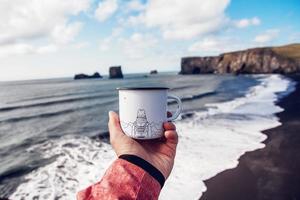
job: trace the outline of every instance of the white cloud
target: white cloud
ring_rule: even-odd
[[[12,1],[12,0],[1,1],[0,14],[0,44],[16,42],[17,41],[35,38],[47,36],[50,34],[58,27],[63,31],[63,29],[68,29],[69,25],[67,21],[68,16],[73,15],[77,15],[78,13],[87,9],[89,4],[89,0],[77,0],[79,1],[67,0],[62,1],[60,0],[46,0],[42,1],[36,0],[29,1],[19,0]]]
[[[191,0],[148,0],[150,1],[141,8],[140,14],[127,17],[126,23],[133,26],[144,24],[149,28],[159,28],[162,34],[165,39],[192,39],[198,36],[206,36],[218,32],[223,29],[233,27],[238,28],[242,28],[250,26],[256,26],[261,24],[261,21],[258,17],[248,18],[237,20],[233,20],[226,16],[225,11],[231,0],[203,0],[199,1]]]
[[[112,32],[111,37],[116,37],[120,35],[123,31],[123,28],[121,27],[117,27],[113,29]]]
[[[256,26],[261,24],[261,20],[257,17],[254,17],[250,19],[243,19],[235,21],[234,24],[237,28],[244,28],[249,26],[254,25]]]
[[[260,25],[261,24],[261,20],[257,17],[253,17],[255,18],[252,18],[252,24],[255,25]]]
[[[108,37],[104,39],[100,42],[100,46],[99,47],[101,51],[105,51],[109,50],[111,45],[112,37]]]
[[[48,45],[37,47],[35,47],[35,52],[41,54],[45,53],[49,53],[57,51],[58,47],[58,46],[54,44],[50,44]]]
[[[248,48],[253,47],[253,44],[248,43],[244,43],[240,41],[239,42],[236,38],[228,37],[218,37],[220,38],[214,37],[207,37],[203,39],[192,44],[188,49],[189,52],[204,55],[219,55],[217,54],[233,51],[240,50]]]
[[[79,32],[80,31],[82,27],[82,23],[80,22],[73,22],[75,23],[71,23],[65,26],[59,26],[59,25],[54,28],[51,34],[51,36],[56,43],[61,44],[65,44],[71,42]]]
[[[228,19],[225,15],[224,11],[229,4],[229,0],[204,0],[200,1],[190,0],[163,0],[165,1],[157,0],[151,0],[147,3],[145,11],[138,16],[133,16],[129,19],[137,25],[137,22],[144,23],[148,27],[158,27],[162,32],[164,38],[169,39],[190,39],[196,36],[206,34],[220,30],[224,25],[228,23]]]
[[[0,57],[4,57],[10,55],[14,55],[33,54],[38,54],[51,53],[57,51],[58,47],[58,46],[54,44],[50,44],[42,46],[35,46],[30,44],[24,43],[15,43],[11,44],[6,44],[1,46],[0,49]]]
[[[132,0],[127,3],[127,8],[129,12],[132,11],[141,11],[145,9],[146,8],[145,4],[144,4],[139,0]]]
[[[90,0],[63,0],[65,1],[57,0],[42,0],[44,1],[36,0],[27,1],[21,0],[2,0],[0,8],[0,44],[1,52],[6,52],[3,50],[8,50],[9,54],[13,54],[14,50],[16,54],[23,53],[43,51],[42,52],[52,51],[58,48],[58,45],[66,44],[72,41],[81,29],[82,23],[74,21],[70,23],[68,20],[71,16],[77,15],[81,12],[85,11],[89,8]],[[55,48],[48,46],[50,44],[41,44],[37,45],[33,43],[38,40],[46,42],[57,46]]]
[[[280,31],[277,29],[271,29],[267,30],[263,33],[258,35],[254,38],[254,42],[259,43],[266,43],[271,41],[278,37]]]
[[[118,7],[118,3],[117,0],[103,0],[105,1],[100,1],[97,8],[95,12],[95,18],[101,22],[102,22],[106,20],[112,16],[116,11]]]
[[[89,42],[85,41],[84,42],[80,42],[76,43],[73,45],[71,46],[77,49],[81,49],[89,46],[91,44]]]
[[[113,29],[111,35],[105,38],[100,41],[99,49],[102,51],[107,51],[111,48],[113,41],[115,41],[118,36],[122,33],[123,29],[122,27],[117,27]]]
[[[122,19],[122,21],[120,21],[121,24],[125,23],[131,26],[135,26],[140,25],[144,23],[144,15],[142,14],[135,16],[130,16],[126,19],[128,20]]]
[[[157,39],[150,35],[145,35],[138,33],[134,33],[130,38],[126,39],[120,39],[120,43],[122,47],[124,54],[130,58],[131,59],[140,59],[145,57],[146,55],[149,56],[149,54],[154,53],[153,49],[156,45],[158,43]]]

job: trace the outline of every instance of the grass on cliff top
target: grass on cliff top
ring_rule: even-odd
[[[278,54],[288,58],[294,59],[298,61],[300,61],[300,44],[292,44],[283,46],[276,47],[272,47],[272,50],[276,52]]]

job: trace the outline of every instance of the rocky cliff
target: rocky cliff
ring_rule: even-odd
[[[226,73],[242,74],[275,73],[287,74],[294,73],[300,73],[300,44],[294,44],[278,47],[271,47],[257,48],[234,52],[226,53],[222,54],[218,56],[208,57],[188,57],[182,58],[181,63],[181,74],[190,74],[213,73],[217,73],[221,74]]]

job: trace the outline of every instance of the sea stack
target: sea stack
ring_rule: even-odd
[[[74,80],[83,79],[89,79],[98,78],[102,78],[102,76],[97,72],[94,73],[94,74],[90,76],[91,75],[81,74],[77,74],[74,76]]]
[[[122,71],[121,66],[113,66],[109,68],[109,77],[110,79],[119,78],[123,78],[123,74]]]
[[[152,70],[151,69],[150,74],[158,74],[158,71],[156,70]]]

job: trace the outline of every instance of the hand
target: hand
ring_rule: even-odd
[[[125,154],[135,155],[147,161],[157,168],[164,176],[166,180],[170,174],[173,167],[176,152],[176,148],[178,141],[178,137],[175,125],[170,122],[164,122],[163,126],[165,130],[164,134],[164,138],[160,139],[148,140],[136,140],[128,136],[122,131],[118,115],[114,112],[110,111],[109,114],[109,122],[108,124],[110,136],[110,141],[113,148],[117,155],[118,156]]]

